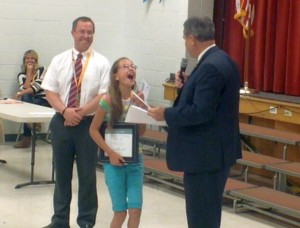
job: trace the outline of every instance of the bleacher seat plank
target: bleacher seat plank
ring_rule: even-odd
[[[252,184],[244,182],[244,181],[237,180],[232,178],[228,178],[225,186],[224,192],[230,192],[230,191],[242,189],[249,188],[257,187],[257,185]]]
[[[154,145],[153,150],[153,156],[160,153],[160,148],[164,145],[166,144],[167,138],[167,132],[159,131],[158,130],[146,129],[144,133],[140,138],[141,144],[144,141],[155,144]]]
[[[167,166],[165,161],[163,160],[149,158],[145,158],[144,161],[144,167],[145,171],[148,171],[153,172],[160,175],[164,175],[166,177],[174,178],[182,181],[183,179],[183,172],[178,172],[169,170]],[[241,189],[248,188],[256,187],[257,186],[246,182],[230,178],[229,177],[226,183],[224,191],[226,192],[229,191]]]
[[[286,163],[290,163],[290,161],[269,156],[256,153],[248,151],[243,150],[242,153],[242,158],[237,160],[237,163],[240,164],[256,168],[263,169],[266,165],[277,164]]]
[[[150,156],[144,156],[144,171],[145,177],[166,185],[180,190],[184,190],[183,183],[183,173],[181,172],[172,171],[167,168],[166,161],[157,159],[153,157],[149,158],[146,158]]]
[[[300,134],[270,128],[266,127],[259,126],[251,124],[243,123],[239,123],[240,129],[240,133],[244,135],[249,136],[256,137],[269,140],[274,141],[285,144],[294,145],[300,145]]]
[[[151,142],[157,142],[162,144],[166,143],[167,137],[167,133],[165,132],[158,131],[156,130],[146,129],[144,133],[141,137],[141,139],[147,140]]]
[[[258,211],[260,210],[250,203],[265,207],[270,208],[275,212],[279,212],[279,213],[294,217],[295,218],[300,218],[300,197],[283,192],[277,191],[273,189],[265,187],[258,187],[256,188],[251,188],[241,189],[230,191],[230,195],[237,198],[244,200],[243,202],[242,200],[240,206],[247,205],[246,208],[252,209]],[[300,225],[297,221],[284,218],[280,219],[294,224]],[[272,216],[270,217],[275,217],[275,215],[270,212],[264,211],[263,213]]]
[[[235,200],[235,197],[231,196],[230,193],[231,191],[236,190],[248,188],[258,187],[258,186],[253,184],[247,183],[243,181],[237,180],[232,178],[228,178],[226,183],[225,186],[223,193],[223,197],[224,197]],[[235,202],[234,200],[234,204],[235,206]]]
[[[157,174],[163,175],[166,177],[167,177],[183,181],[183,173],[181,172],[173,171],[169,170],[165,161],[163,160],[149,158],[145,158],[144,161],[144,167],[145,171],[148,171],[153,172]],[[146,157],[145,155],[144,157]]]
[[[296,162],[288,162],[290,163],[273,164],[269,164],[265,166],[265,169],[271,171],[275,173],[274,177],[273,178],[274,185],[274,189],[285,191],[286,187],[286,176],[292,176],[298,178],[300,178],[300,163]]]
[[[296,177],[300,178],[300,163],[296,162],[288,162],[290,163],[273,164],[269,164],[265,166],[265,169],[268,170],[279,173],[282,173],[287,175]]]
[[[269,156],[256,153],[248,151],[243,150],[242,153],[242,158],[237,160],[237,163],[243,165],[247,167],[243,170],[244,172],[245,183],[246,182],[248,182],[248,167],[251,167],[261,169],[265,169],[266,164],[267,165],[276,164],[289,163],[291,162],[283,159],[276,158]],[[275,184],[274,187],[275,189]]]

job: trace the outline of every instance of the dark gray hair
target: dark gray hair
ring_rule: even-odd
[[[192,18],[188,18],[184,23],[184,36],[188,36],[191,35],[195,37],[198,40],[202,42],[205,41],[214,40],[215,38],[215,27],[213,21],[208,17],[190,17]]]

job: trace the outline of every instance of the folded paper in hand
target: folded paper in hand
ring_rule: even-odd
[[[131,105],[126,116],[125,121],[125,122],[132,123],[137,123],[153,125],[166,126],[166,122],[164,121],[157,121],[147,114],[147,111],[139,107],[132,105]]]

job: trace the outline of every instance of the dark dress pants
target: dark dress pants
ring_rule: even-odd
[[[189,228],[220,228],[221,219],[222,205],[223,193],[227,178],[228,178],[229,168],[227,168],[223,170],[212,171],[208,172],[190,173],[184,173],[184,181],[186,204],[186,209],[188,224]]]
[[[54,165],[56,173],[56,180],[53,203],[54,203],[54,214],[52,218],[52,223],[53,227],[61,227],[59,228],[69,227],[70,206],[72,195],[72,185],[71,187],[74,160],[76,161],[78,178],[78,213],[77,222],[80,227],[87,227],[85,226],[94,227],[98,205],[96,185],[97,146],[89,135],[89,127],[93,117],[85,117],[80,124],[74,127],[64,127],[64,119],[61,114],[56,113],[51,121],[50,125],[52,145],[53,151]]]

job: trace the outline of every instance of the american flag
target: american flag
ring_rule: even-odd
[[[249,38],[249,34],[251,38],[254,34],[253,30],[251,28],[252,23],[253,23],[255,11],[254,4],[255,0],[236,0],[236,14],[234,15],[234,19],[238,21],[241,24],[243,28],[243,34],[246,39]]]

